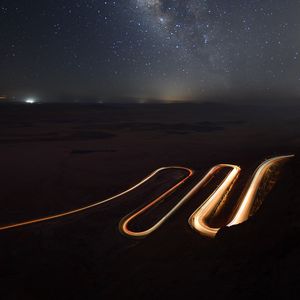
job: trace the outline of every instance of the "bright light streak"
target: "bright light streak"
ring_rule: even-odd
[[[234,183],[240,171],[240,168],[236,166],[231,166],[233,169],[227,176],[223,182],[191,216],[189,219],[190,226],[202,235],[213,238],[221,228],[212,228],[207,222],[208,217],[213,213],[219,204],[227,195]],[[255,203],[257,192],[263,181],[268,170],[274,165],[278,163],[294,157],[294,155],[290,155],[286,156],[280,156],[269,159],[265,161],[257,168],[252,177],[251,183],[239,201],[239,205],[231,220],[227,225],[228,226],[236,225],[246,221],[250,216],[251,209]]]
[[[188,171],[189,173],[188,178],[193,174],[193,171],[187,168],[174,166],[170,167],[162,167],[156,170],[149,175],[133,186],[122,192],[113,196],[92,204],[76,209],[60,213],[53,215],[40,218],[31,220],[29,220],[18,223],[8,225],[0,226],[0,231],[21,227],[29,225],[43,222],[61,218],[79,213],[83,212],[101,205],[121,197],[121,196],[125,195],[138,188],[154,177],[158,174],[166,170],[177,169]],[[176,188],[177,186],[179,184],[176,184]]]
[[[170,189],[147,205],[141,209],[129,215],[122,219],[119,225],[119,230],[124,234],[133,237],[139,237],[137,238],[145,237],[152,233],[160,227],[169,218],[183,205],[197,193],[200,189],[204,187],[215,174],[224,168],[230,167],[236,170],[234,171],[239,173],[239,167],[225,164],[219,164],[210,169],[206,174],[186,195],[165,215],[156,223],[151,227],[143,231],[133,231],[129,229],[129,225],[133,220],[156,204],[176,189],[188,179],[188,177],[192,176],[193,174],[192,170],[188,169],[182,168],[189,172],[189,175],[175,186]]]
[[[227,226],[231,226],[239,224],[247,220],[250,216],[251,208],[253,207],[259,187],[262,183],[267,172],[272,166],[278,163],[294,157],[294,155],[290,155],[286,156],[281,156],[269,159],[262,163],[256,170],[252,178],[250,185],[245,193],[244,197],[240,201],[240,205],[232,220]]]
[[[209,237],[214,237],[219,229],[220,228],[211,228],[207,223],[208,216],[209,217],[224,198],[233,185],[239,175],[240,171],[241,171],[240,167],[233,165],[228,165],[224,164],[219,166],[219,168],[223,168],[227,167],[232,169],[226,177],[221,184],[195,212],[190,216],[189,221],[190,226],[197,231],[203,235]]]
[[[71,215],[85,211],[116,199],[131,192],[141,186],[159,173],[165,170],[176,169],[183,170],[188,173],[185,178],[180,181],[150,203],[141,209],[126,217],[120,223],[120,228],[121,232],[129,236],[138,237],[144,237],[150,234],[157,229],[187,201],[197,193],[220,169],[228,167],[232,169],[220,185],[197,210],[193,213],[189,219],[191,227],[203,235],[209,237],[214,237],[220,228],[216,228],[210,227],[207,221],[214,211],[227,196],[239,175],[241,170],[239,166],[225,164],[221,164],[212,168],[185,196],[165,215],[155,224],[151,227],[144,231],[138,232],[131,231],[128,226],[131,221],[172,193],[180,186],[186,182],[188,178],[192,176],[194,172],[188,168],[177,166],[163,167],[156,170],[133,186],[122,192],[106,199],[80,208],[41,218],[4,226],[0,227],[0,231],[19,227],[65,217]],[[264,179],[266,174],[270,168],[278,163],[294,157],[293,155],[275,157],[265,161],[258,167],[253,176],[250,185],[245,192],[239,201],[239,205],[231,220],[227,226],[235,225],[246,221],[250,216],[251,209],[254,205],[258,189]],[[35,103],[35,99],[29,98],[25,103]]]
[[[180,181],[162,194],[158,197],[153,200],[152,202],[145,206],[141,209],[127,216],[120,221],[119,228],[122,233],[129,236],[134,237],[145,237],[152,233],[156,230],[174,214],[190,197],[185,197],[170,210],[167,214],[162,217],[159,221],[149,228],[143,231],[133,231],[129,229],[129,223],[133,221],[137,217],[167,197],[171,194],[187,181],[194,173],[192,169],[181,167],[175,166],[177,167],[170,167],[168,168],[183,170],[188,173],[185,178]]]

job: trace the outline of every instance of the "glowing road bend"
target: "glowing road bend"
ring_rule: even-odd
[[[207,200],[190,216],[189,221],[191,227],[203,235],[209,237],[214,237],[220,228],[214,228],[209,226],[206,221],[209,216],[216,208],[218,204],[222,202],[230,190],[240,171],[239,167],[235,166],[231,166],[232,170],[221,184]],[[280,156],[266,160],[255,171],[250,184],[246,192],[242,195],[245,195],[240,199],[238,208],[229,224],[226,226],[231,226],[242,223],[248,219],[250,215],[251,209],[254,203],[258,189],[267,172],[271,166],[288,159],[294,157],[294,155],[287,156]]]
[[[280,156],[269,159],[262,163],[256,170],[253,175],[252,180],[249,187],[244,195],[241,200],[239,207],[232,220],[227,226],[232,226],[241,223],[245,221],[249,218],[252,206],[253,206],[258,189],[265,175],[270,168],[277,163],[282,162],[289,159],[294,157],[294,155],[289,155],[287,156]]]
[[[224,205],[227,195],[234,184],[239,175],[241,170],[238,166],[227,164],[220,164],[210,169],[208,173],[165,215],[155,224],[146,230],[138,232],[133,231],[129,229],[129,225],[134,219],[171,194],[187,181],[194,173],[191,169],[179,166],[163,167],[156,170],[135,185],[118,194],[93,204],[76,209],[61,213],[45,217],[8,225],[0,226],[0,231],[11,229],[28,225],[61,218],[91,209],[116,199],[127,194],[141,186],[162,171],[173,169],[182,170],[188,173],[183,179],[174,185],[150,203],[139,210],[122,219],[120,223],[120,231],[126,235],[134,237],[144,237],[156,230],[188,200],[192,197],[222,168],[231,168],[231,170],[221,184],[197,210],[193,213],[189,219],[191,227],[203,235],[209,237],[214,237],[220,228],[212,228],[207,223],[208,218],[220,205]],[[249,217],[258,189],[268,170],[277,163],[288,159],[294,157],[293,154],[288,156],[280,156],[267,160],[260,165],[255,172],[248,188],[240,199],[238,208],[227,226],[235,225],[246,221]]]
[[[181,185],[189,178],[193,175],[193,170],[184,167],[176,166],[171,166],[169,167],[163,167],[156,170],[146,177],[139,182],[135,185],[122,192],[118,194],[100,201],[93,204],[76,209],[57,214],[49,216],[17,223],[3,226],[0,227],[0,231],[11,229],[38,223],[52,220],[61,218],[82,212],[101,205],[116,199],[127,194],[141,186],[159,173],[166,170],[182,170],[188,173],[186,177],[175,185],[161,196],[157,197],[159,198],[163,196],[170,193]]]
[[[217,232],[220,228],[211,228],[206,222],[208,218],[215,210],[218,205],[222,202],[232,186],[238,177],[241,170],[240,167],[233,165],[220,165],[223,167],[227,167],[232,169],[220,185],[208,198],[191,216],[189,219],[189,222],[192,227],[203,235],[213,237]]]
[[[165,215],[156,223],[151,227],[143,231],[133,231],[129,229],[129,225],[133,220],[153,206],[174,191],[179,186],[175,186],[141,209],[129,215],[122,219],[119,225],[119,230],[124,234],[133,237],[145,237],[152,233],[156,230],[169,218],[187,201],[201,188],[207,183],[214,174],[227,165],[218,165],[209,170],[209,171],[182,199]]]

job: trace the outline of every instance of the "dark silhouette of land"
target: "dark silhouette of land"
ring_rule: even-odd
[[[119,192],[138,181],[154,170],[162,166],[180,165],[194,169],[199,179],[209,168],[221,162],[241,165],[242,173],[232,194],[235,199],[257,166],[266,158],[283,154],[296,154],[295,158],[282,168],[279,179],[256,214],[243,224],[229,228],[223,228],[214,240],[203,238],[189,227],[188,218],[213,190],[219,178],[185,205],[158,230],[145,239],[131,239],[119,233],[118,224],[122,218],[163,191],[163,182],[174,182],[183,175],[170,172],[146,185],[142,190],[81,214],[17,229],[0,232],[1,299],[176,299],[196,297],[203,299],[243,299],[247,297],[299,299],[300,231],[300,199],[299,195],[300,173],[300,107],[241,106],[214,103],[210,104],[144,104],[85,105],[81,104],[0,105],[0,180],[1,184],[0,225],[8,224],[49,215],[89,204]],[[187,191],[183,189],[171,199],[175,201]]]

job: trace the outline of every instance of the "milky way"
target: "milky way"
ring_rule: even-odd
[[[249,91],[253,89],[263,94],[271,90],[278,84],[288,84],[282,75],[287,73],[287,68],[294,71],[293,78],[288,78],[296,84],[299,79],[299,65],[298,60],[299,50],[299,38],[296,38],[296,29],[300,24],[295,18],[292,23],[286,16],[295,16],[291,9],[280,5],[274,1],[215,1],[199,1],[193,0],[183,1],[161,0],[136,0],[136,4],[146,15],[152,23],[152,30],[158,34],[162,33],[166,35],[164,43],[167,43],[171,53],[177,57],[179,64],[187,74],[190,70],[193,76],[201,75],[202,80],[196,81],[192,78],[188,79],[200,88],[200,94],[213,83],[216,89],[220,88],[224,91],[234,88]],[[293,34],[295,39],[293,44],[290,38]],[[295,63],[297,67],[290,67]]]
[[[44,1],[40,3],[33,1],[17,1],[2,1],[0,7],[2,72],[0,76],[0,93],[42,95],[70,94],[110,99],[134,98],[172,100],[204,100],[217,97],[244,99],[251,95],[269,98],[278,97],[298,97],[300,93],[300,18],[300,5],[299,1],[266,0],[262,1],[206,0],[146,0],[100,1],[93,0],[77,1]]]

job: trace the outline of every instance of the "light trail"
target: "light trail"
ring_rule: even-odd
[[[231,226],[239,224],[245,221],[249,218],[252,206],[254,205],[256,195],[260,185],[263,180],[265,175],[270,168],[271,167],[276,164],[284,161],[294,157],[294,155],[289,155],[287,156],[280,156],[269,159],[262,163],[255,171],[250,184],[249,187],[240,201],[240,205],[231,222],[226,226]]]
[[[219,186],[195,212],[189,217],[189,223],[193,229],[197,231],[201,234],[208,237],[214,237],[220,228],[216,228],[212,227],[207,223],[208,219],[214,212],[224,201],[233,186],[241,171],[239,166],[228,164],[219,164],[210,169],[204,177],[165,215],[151,227],[143,231],[134,231],[129,229],[129,224],[136,218],[174,192],[190,178],[194,174],[193,170],[185,167],[177,166],[163,167],[156,170],[133,186],[122,192],[113,196],[92,204],[76,209],[49,216],[8,225],[0,226],[0,231],[21,227],[29,225],[61,218],[83,212],[109,202],[127,194],[143,185],[159,173],[165,170],[182,170],[188,173],[184,178],[163,193],[141,209],[127,216],[120,221],[119,228],[123,234],[134,237],[145,237],[152,233],[156,230],[165,222],[186,202],[191,198],[220,170],[224,168],[231,168],[231,170]],[[253,175],[249,186],[242,195],[239,201],[238,207],[227,226],[232,226],[246,221],[249,217],[253,206],[255,202],[257,192],[266,174],[270,168],[278,163],[294,157],[294,155],[289,155],[285,156],[280,156],[269,159],[262,163],[256,170]]]
[[[152,233],[160,227],[169,218],[186,202],[201,188],[209,181],[212,176],[222,168],[227,165],[217,165],[211,169],[176,205],[165,215],[156,223],[152,226],[146,230],[142,231],[133,231],[129,229],[129,225],[133,220],[146,211],[152,207],[164,198],[171,194],[174,190],[178,188],[178,186],[175,186],[170,189],[150,203],[139,210],[122,219],[119,225],[119,230],[124,234],[133,237],[145,237]]]
[[[21,222],[13,224],[2,226],[0,227],[0,231],[21,227],[29,225],[43,222],[61,218],[83,212],[101,205],[116,199],[127,194],[141,186],[159,173],[165,170],[182,170],[188,172],[187,176],[164,194],[169,192],[170,190],[174,190],[184,183],[187,179],[193,175],[193,170],[184,167],[176,166],[171,166],[169,167],[163,167],[156,170],[146,177],[139,182],[135,185],[122,192],[118,194],[100,201],[93,204],[76,209],[57,214],[49,216],[31,220]]]
[[[239,167],[235,166],[231,166],[233,169],[227,176],[220,186],[217,189],[189,218],[189,223],[191,227],[203,235],[209,237],[214,237],[220,229],[211,227],[206,223],[207,219],[217,206],[224,198],[234,183],[240,171]],[[294,155],[289,155],[287,156],[280,156],[269,159],[262,163],[255,171],[250,184],[243,197],[240,199],[238,209],[234,214],[231,221],[226,226],[231,226],[239,224],[245,221],[249,218],[252,206],[254,205],[257,192],[261,183],[270,167],[278,163],[294,157]]]
[[[208,218],[216,208],[221,202],[232,186],[239,175],[240,171],[241,171],[240,167],[233,165],[229,165],[225,164],[221,167],[227,167],[232,169],[228,174],[221,184],[208,198],[189,218],[189,223],[191,227],[202,234],[202,235],[210,237],[214,237],[219,229],[220,228],[213,228],[209,226],[206,222]]]

